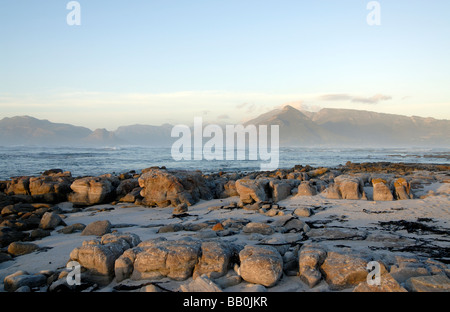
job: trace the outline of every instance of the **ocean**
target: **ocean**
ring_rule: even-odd
[[[250,161],[210,161],[204,160],[176,161],[171,157],[171,148],[138,147],[140,146],[95,148],[89,147],[34,147],[16,146],[14,147],[0,147],[0,179],[4,180],[18,176],[36,176],[49,169],[60,169],[71,172],[73,176],[96,176],[108,173],[121,173],[133,170],[137,171],[154,166],[164,166],[170,169],[200,170],[205,173],[223,171],[231,172],[238,171],[259,171],[262,160]],[[354,163],[368,162],[423,163],[445,164],[450,165],[450,148],[300,148],[280,148],[279,159],[279,168],[291,168],[297,165],[309,165],[315,167],[336,167],[350,161]]]

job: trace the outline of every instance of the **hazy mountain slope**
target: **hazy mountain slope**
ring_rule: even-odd
[[[313,121],[325,129],[339,135],[344,136],[350,139],[352,143],[368,145],[395,146],[418,145],[431,145],[448,146],[450,142],[450,121],[446,120],[439,120],[432,118],[410,117],[398,115],[346,109],[323,109],[312,116]]]
[[[140,125],[120,126],[114,133],[116,137],[127,142],[132,145],[155,146],[171,146],[173,140],[171,137],[171,130],[174,127],[168,124],[161,125],[163,126]]]
[[[298,110],[289,105],[281,109],[277,109],[260,116],[247,122],[246,125],[252,124],[257,125],[280,125],[280,145],[285,146],[297,146],[316,145],[331,144],[337,141],[344,142],[348,140],[344,137],[340,137],[319,126],[304,114]]]
[[[68,145],[90,135],[93,132],[87,128],[75,126],[69,124],[53,123],[47,120],[41,120],[28,116],[19,116],[0,120],[0,145]]]

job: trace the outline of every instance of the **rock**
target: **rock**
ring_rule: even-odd
[[[450,292],[450,280],[447,276],[443,275],[433,275],[431,276],[426,276],[412,277],[406,281],[405,286],[409,291],[416,292]]]
[[[163,239],[155,239],[142,242],[135,250],[135,256],[131,278],[132,280],[153,279],[167,277],[178,281],[185,280],[191,276],[196,265],[200,254],[200,245],[197,241],[191,240],[168,241]]]
[[[338,190],[339,198],[352,200],[367,199],[363,188],[363,183],[361,179],[357,177],[345,175],[341,175],[334,179],[337,190]],[[328,194],[334,196],[335,192],[329,192]],[[332,198],[331,196],[327,198]]]
[[[140,289],[140,292],[153,292],[151,293],[157,292],[161,292],[161,289],[153,284],[150,284],[145,286]]]
[[[40,287],[46,284],[47,278],[46,276],[41,274],[35,275],[31,275],[24,271],[19,271],[15,273],[5,277],[4,282],[4,289],[9,292],[13,292],[22,287],[27,286],[30,288]]]
[[[84,178],[76,179],[70,186],[73,192],[68,195],[68,200],[74,204],[84,206],[89,206],[104,203],[108,200],[112,199],[115,194],[115,190],[112,183],[110,179],[106,178],[96,177],[88,177]]]
[[[380,285],[370,285],[365,281],[364,281],[359,284],[354,288],[353,292],[372,292],[370,293],[377,292],[407,292],[407,290],[400,285],[390,274],[385,271],[385,272],[381,274],[380,279]]]
[[[390,269],[390,273],[395,280],[400,283],[404,283],[409,279],[413,277],[425,276],[430,274],[427,268],[421,263],[416,259],[412,258],[408,258],[396,257],[397,261],[397,265],[392,265]]]
[[[188,211],[188,207],[186,203],[183,203],[174,208],[172,214],[175,215],[182,215],[187,213]]]
[[[75,224],[69,225],[57,231],[57,232],[65,234],[71,234],[77,232],[82,232],[86,227],[87,226],[81,223],[77,223]]]
[[[209,279],[207,275],[204,275],[200,276],[188,283],[180,285],[180,288],[182,292],[204,292],[208,293],[217,292],[222,292],[222,289],[215,283]]]
[[[256,284],[260,284],[267,287],[271,287],[275,285],[281,277],[283,270],[283,259],[276,249],[268,246],[260,247],[247,245],[239,254],[240,262],[240,275],[244,281]]]
[[[317,240],[364,240],[367,236],[367,232],[360,230],[353,229],[337,228],[315,228],[317,229],[312,229],[307,233],[308,237],[313,238]]]
[[[264,179],[252,180],[246,179],[236,180],[236,189],[239,194],[241,201],[245,204],[251,204],[254,202],[263,202],[268,200],[270,192],[269,185],[269,180]]]
[[[51,235],[50,231],[41,229],[35,229],[30,232],[30,239],[33,240],[38,240]]]
[[[231,255],[231,251],[227,245],[217,242],[203,242],[201,245],[201,256],[198,260],[198,262],[194,268],[193,277],[195,279],[200,276],[205,275],[210,278],[217,278],[222,276],[227,273],[230,262]]]
[[[28,254],[33,252],[39,249],[39,246],[35,244],[31,243],[23,242],[12,242],[8,247],[8,253],[14,256],[18,256]]]
[[[9,227],[2,227],[4,226],[0,227],[0,247],[4,247],[9,245],[11,243],[16,241],[20,241],[28,237],[29,236],[28,234],[14,229]]]
[[[361,282],[366,280],[368,273],[366,269],[367,265],[367,262],[359,258],[348,255],[344,255],[334,252],[328,252],[327,257],[321,267],[321,269],[331,289],[339,290],[351,287],[357,285]]]
[[[213,231],[223,231],[224,229],[223,225],[221,224],[223,223],[218,222],[220,223],[215,224],[212,228]]]
[[[121,202],[132,203],[136,202],[136,200],[142,200],[142,196],[140,194],[142,190],[141,186],[136,188],[131,191],[131,192],[126,194],[119,198],[120,203]]]
[[[312,214],[312,210],[309,208],[297,208],[296,210],[295,208],[294,215],[295,215],[299,217],[310,217]]]
[[[304,245],[300,251],[298,256],[299,262],[298,261],[299,273],[300,279],[306,283],[311,289],[318,284],[322,278],[322,275],[319,270],[320,267],[323,263],[327,255],[326,251],[322,247],[313,245]]]
[[[184,203],[190,206],[202,199],[209,200],[213,198],[211,191],[208,186],[200,171],[191,172],[187,171],[169,171],[161,169],[151,168],[141,175],[139,179],[139,186],[142,187],[141,196],[144,198],[143,203],[150,206],[156,205],[160,207],[175,206]]]
[[[243,231],[243,232],[247,234],[256,233],[266,235],[270,235],[274,233],[274,229],[269,225],[264,223],[252,222],[251,222],[244,226]]]
[[[112,234],[102,238],[102,241],[95,240],[89,241],[84,241],[81,247],[75,248],[70,254],[70,259],[79,262],[82,267],[88,270],[87,280],[91,282],[102,284],[108,284],[114,276],[115,270],[114,268],[116,260],[128,249],[136,246],[134,244],[140,241],[136,235],[126,233],[124,234]]]
[[[275,203],[281,201],[285,199],[291,195],[292,186],[288,183],[286,183],[280,180],[274,180],[270,181],[270,187],[272,190],[272,196],[273,200]]]
[[[29,184],[30,177],[17,177],[19,178],[14,178],[9,182],[5,191],[6,195],[30,195]]]
[[[127,179],[120,181],[120,183],[117,187],[115,191],[118,197],[122,197],[130,193],[134,190],[138,188],[139,188],[139,182],[137,178],[133,178],[131,179]]]
[[[290,244],[286,241],[284,236],[280,233],[276,233],[272,235],[267,237],[263,237],[258,244],[266,246],[270,246],[276,249],[282,256],[289,250],[290,246]]]
[[[169,225],[165,225],[161,227],[160,227],[157,233],[166,233],[182,231],[184,230],[184,228],[182,224],[167,224]]]
[[[308,232],[309,230],[309,226],[303,221],[294,217],[291,217],[284,225],[283,227],[287,230],[285,231],[289,231],[293,230],[297,232],[301,231]]]
[[[102,236],[106,234],[111,232],[111,224],[108,220],[104,220],[102,221],[96,221],[91,223],[85,227],[81,234],[83,236],[93,235],[98,236]]]
[[[12,260],[11,254],[10,256],[9,254],[4,252],[0,252],[0,263]]]
[[[224,191],[221,193],[220,198],[225,198],[230,197],[239,196],[239,193],[237,192],[236,185],[236,181],[232,180],[228,181],[224,184]]]
[[[308,181],[302,181],[300,185],[298,187],[298,191],[296,195],[297,196],[313,196],[317,194],[317,190],[315,186],[310,183],[312,182]]]
[[[54,203],[63,202],[67,200],[67,196],[70,191],[70,186],[73,180],[70,176],[68,177],[61,177],[44,175],[39,177],[31,177],[29,180],[29,187],[30,193],[34,201],[40,201],[50,203]]]
[[[214,282],[222,289],[223,289],[237,285],[242,281],[241,277],[239,275],[238,276],[234,270],[229,270],[226,275],[218,278],[214,279]]]
[[[20,293],[27,293],[31,292],[31,290],[29,286],[25,285],[26,286],[22,286],[18,288],[15,292]]]
[[[389,187],[386,183],[386,181],[380,178],[378,178],[372,180],[373,190],[373,200],[376,201],[390,201],[394,200],[393,194],[392,193]]]
[[[407,182],[405,178],[398,178],[398,179],[394,181],[394,195],[397,200],[402,200],[413,199],[414,197],[412,193],[411,192],[411,183]]]
[[[55,213],[51,212],[45,212],[40,221],[39,227],[42,229],[47,230],[51,230],[55,229],[58,225],[63,224],[61,225],[66,225],[59,215]]]
[[[339,187],[335,184],[330,184],[322,194],[327,198],[330,199],[342,199],[342,196],[340,192]]]

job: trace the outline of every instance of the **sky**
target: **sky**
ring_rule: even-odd
[[[405,115],[450,119],[450,0],[378,0],[380,25],[369,25],[367,18],[376,13],[367,0],[135,0],[126,1],[79,0],[80,25],[68,25],[67,16],[75,12],[65,0],[30,1],[26,0],[0,0],[0,118],[24,115],[88,127],[115,130],[118,126],[136,124],[192,124],[194,117],[202,117],[209,123],[236,124],[286,104],[305,109],[336,108],[357,109]]]

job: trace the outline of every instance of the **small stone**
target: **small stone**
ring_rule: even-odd
[[[167,224],[169,225],[162,226],[158,231],[158,233],[165,233],[176,232],[184,230],[184,229],[183,225],[179,224]]]
[[[158,287],[152,284],[144,286],[140,290],[140,292],[161,292],[161,289]]]
[[[220,223],[218,223],[216,224],[212,227],[213,232],[214,231],[223,231],[224,229],[223,225]]]
[[[294,211],[294,215],[301,217],[310,217],[312,214],[312,212],[310,208],[298,208]]]
[[[266,235],[270,235],[274,233],[274,229],[269,225],[264,223],[253,222],[249,222],[243,229],[243,232],[248,234],[252,233],[256,233]]]
[[[172,214],[175,215],[182,215],[188,212],[188,205],[185,203],[183,203],[174,208]]]

